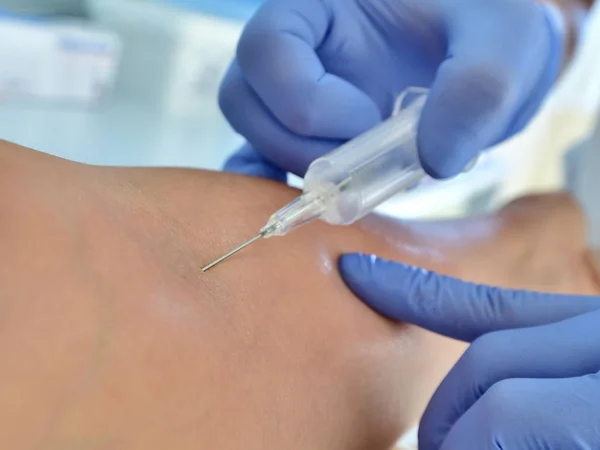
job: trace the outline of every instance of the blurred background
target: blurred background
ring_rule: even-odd
[[[236,43],[244,24],[258,7],[261,0],[0,0],[0,138],[65,158],[90,164],[136,166],[175,166],[218,169],[241,141],[228,126],[219,112],[216,99],[219,83],[235,51]],[[383,209],[392,214],[407,217],[453,216],[485,210],[526,191],[552,189],[562,184],[562,155],[589,132],[600,98],[600,37],[599,13],[595,11],[576,62],[563,78],[535,121],[526,132],[505,144],[488,158],[473,172],[442,186],[430,186],[403,198],[390,201]]]
[[[261,0],[0,0],[0,138],[61,157],[90,164],[130,166],[172,166],[218,169],[241,141],[228,126],[219,112],[216,99],[219,83],[235,51],[236,43],[245,23],[259,6]],[[471,173],[442,186],[431,186],[388,203],[381,209],[390,214],[406,217],[446,217],[484,211],[525,192],[555,189],[563,184],[562,163],[564,154],[590,132],[600,99],[600,15],[596,7],[574,64],[562,78],[541,112],[525,132],[504,144]]]

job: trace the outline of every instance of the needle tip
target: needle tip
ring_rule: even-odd
[[[202,273],[207,271],[221,262],[227,259],[243,249],[264,236],[262,232],[257,235],[243,244],[237,247],[233,250],[224,255],[213,262],[202,268]]]

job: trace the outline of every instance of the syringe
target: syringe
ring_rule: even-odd
[[[396,103],[394,114],[388,119],[372,129],[313,162],[305,174],[303,194],[271,216],[266,224],[255,237],[203,268],[204,272],[261,238],[283,236],[302,225],[317,219],[336,225],[347,225],[355,222],[398,193],[405,192],[415,187],[427,176],[420,163],[417,146],[417,129],[422,110],[427,98],[427,89],[409,88],[401,94]],[[474,160],[466,170],[473,168]]]

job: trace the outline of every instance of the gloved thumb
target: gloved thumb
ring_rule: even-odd
[[[508,290],[465,282],[421,269],[380,259],[375,256],[352,254],[341,257],[339,265],[341,275],[350,289],[370,307],[391,319],[411,323],[449,337],[470,342],[482,335],[494,331],[540,325],[556,322],[594,310],[600,309],[600,297],[556,295],[524,291]]]

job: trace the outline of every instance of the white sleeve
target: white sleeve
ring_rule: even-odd
[[[588,242],[591,249],[595,252],[597,256],[600,256],[600,142],[600,120],[599,120],[595,131],[591,137],[576,147],[567,154],[565,163],[567,188],[579,202],[587,216],[589,233]]]

